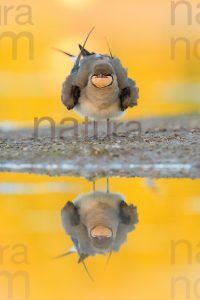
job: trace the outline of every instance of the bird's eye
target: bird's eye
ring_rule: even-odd
[[[120,202],[120,206],[122,207],[127,206],[126,202],[124,200]]]

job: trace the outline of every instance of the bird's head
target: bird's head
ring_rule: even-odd
[[[83,74],[82,78],[83,78],[87,81],[85,85],[85,86],[88,85],[92,86],[97,89],[105,89],[111,87],[116,84],[117,84],[117,78],[115,70],[112,64],[113,58],[107,55],[96,54],[94,53],[90,53],[86,50],[84,53],[83,57],[80,62],[79,69],[79,74]]]

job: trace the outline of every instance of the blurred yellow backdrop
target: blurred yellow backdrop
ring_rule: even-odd
[[[106,269],[106,256],[99,256],[87,259],[87,265],[95,281],[91,282],[81,265],[77,263],[78,258],[76,254],[57,260],[50,259],[64,252],[72,246],[69,236],[67,237],[61,225],[60,211],[67,201],[72,200],[81,193],[91,191],[92,185],[84,179],[36,177],[35,175],[6,175],[6,182],[15,185],[10,191],[5,186],[5,176],[0,178],[0,187],[2,194],[0,198],[1,222],[0,237],[1,235],[0,252],[1,272],[6,271],[12,274],[19,271],[26,272],[30,287],[30,299],[36,300],[71,299],[166,299],[185,299],[187,288],[190,294],[190,299],[198,299],[194,289],[199,279],[199,234],[198,230],[200,223],[199,218],[200,208],[199,203],[200,181],[182,180],[157,180],[154,189],[147,187],[144,179],[111,179],[111,191],[123,193],[128,202],[132,202],[138,207],[139,221],[135,231],[130,233],[127,243],[123,245],[120,252],[112,255],[110,262]],[[25,299],[24,277],[14,279],[13,293],[16,300]],[[1,299],[7,299],[7,279],[1,276],[0,281]],[[186,278],[186,284],[183,280],[175,284],[175,298],[172,297],[173,285],[171,281],[181,277]],[[183,244],[177,246],[174,252],[171,248],[171,242],[185,240]],[[96,181],[98,190],[105,190],[105,180]],[[27,252],[27,264],[24,260],[22,247],[16,246],[20,244],[25,245]],[[22,182],[24,186],[20,192],[19,186]],[[175,251],[175,263],[171,260]],[[54,190],[48,191],[54,184]],[[189,257],[191,252],[192,258],[191,262]]]
[[[78,43],[82,43],[89,29],[95,24],[96,28],[87,45],[90,50],[102,53],[108,52],[104,37],[106,36],[110,42],[113,53],[120,58],[129,71],[129,75],[136,80],[140,89],[140,99],[139,106],[129,111],[126,117],[139,117],[166,114],[172,114],[196,111],[199,107],[197,84],[199,80],[199,60],[193,49],[196,42],[199,38],[199,25],[195,20],[198,10],[192,2],[190,10],[183,4],[176,8],[175,26],[171,25],[172,11],[170,0],[134,0],[115,1],[81,0],[50,0],[46,1],[30,0],[9,1],[1,0],[1,30],[0,49],[0,64],[1,68],[0,77],[1,86],[0,91],[1,104],[0,121],[11,121],[19,123],[27,123],[31,125],[35,116],[49,115],[59,122],[64,116],[76,116],[74,112],[68,112],[60,102],[61,84],[72,68],[72,62],[66,57],[52,50],[53,46],[78,54]],[[18,38],[17,59],[12,59],[13,39],[4,35],[8,32],[19,34],[25,31],[29,36]],[[177,43],[175,51],[175,60],[171,56],[171,40],[175,38],[187,38],[190,51],[189,59],[185,59],[186,46],[183,42]],[[192,19],[193,25],[188,25],[188,13],[192,13]],[[33,60],[28,56],[33,50]],[[32,40],[33,46],[30,46]]]
[[[191,113],[199,111],[199,60],[194,52],[194,46],[199,37],[199,25],[195,20],[197,13],[196,2],[191,2],[192,11],[192,26],[188,24],[188,6],[182,6],[177,10],[175,26],[171,25],[171,0],[126,0],[122,1],[88,0],[17,0],[1,0],[0,9],[1,38],[0,43],[0,125],[32,126],[34,117],[51,116],[58,122],[65,116],[76,116],[74,112],[67,112],[60,100],[61,84],[71,69],[72,63],[68,58],[52,50],[55,47],[77,54],[78,50],[77,44],[83,41],[88,30],[95,24],[96,28],[87,45],[89,50],[106,53],[107,49],[104,37],[106,36],[110,42],[113,53],[120,58],[140,87],[140,99],[138,107],[129,111],[124,118],[130,118]],[[31,289],[31,300],[74,299],[172,299],[171,290],[171,281],[174,276],[182,276],[189,279],[190,299],[198,299],[193,290],[199,275],[199,265],[195,258],[198,253],[199,236],[198,232],[199,220],[200,181],[184,180],[158,180],[154,189],[147,186],[144,179],[112,179],[111,184],[112,190],[126,195],[128,201],[138,205],[140,221],[135,232],[130,234],[128,244],[124,245],[120,253],[113,256],[105,272],[105,257],[92,258],[88,260],[89,269],[96,279],[95,283],[90,282],[81,266],[77,264],[76,255],[57,261],[50,261],[52,257],[69,248],[71,244],[61,227],[60,212],[66,201],[74,199],[80,192],[89,192],[92,184],[83,179],[65,178],[50,178],[46,176],[7,174],[0,174],[0,202],[1,218],[0,265],[1,271],[25,271],[29,273]],[[193,250],[193,262],[188,266],[184,247],[179,249],[177,261],[174,267],[170,261],[170,248],[171,240],[187,239]],[[33,59],[29,59],[29,43],[25,37],[18,41],[17,59],[13,59],[13,49],[12,40],[4,35],[26,32],[33,43]],[[12,247],[19,243],[28,246],[28,264],[13,264],[12,257],[13,251]],[[185,59],[185,45],[178,45],[176,49],[176,59],[171,59],[171,39],[185,37],[190,48],[189,59]],[[24,290],[21,281],[17,278],[14,299],[19,300],[24,299]],[[7,300],[6,283],[0,280],[0,299]],[[184,287],[177,289],[176,299],[185,299]],[[2,248],[7,244],[8,248],[2,258]],[[101,190],[104,184],[102,179],[98,184]],[[29,8],[29,16],[23,15],[27,10],[27,4]],[[55,192],[49,187],[56,185]]]

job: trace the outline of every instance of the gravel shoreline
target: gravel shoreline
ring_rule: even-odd
[[[140,121],[142,132],[140,137],[138,134],[138,128],[136,123],[123,123],[118,134],[114,134],[109,137],[106,134],[106,127],[104,123],[98,125],[98,138],[94,138],[93,125],[89,126],[89,137],[85,138],[85,133],[76,138],[72,129],[65,130],[61,139],[59,135],[62,130],[61,128],[56,128],[54,140],[50,138],[48,127],[39,130],[39,137],[34,140],[33,129],[24,129],[8,131],[4,131],[0,129],[0,172],[9,172],[47,174],[51,176],[81,176],[91,180],[96,178],[105,177],[140,177],[163,178],[200,178],[200,115],[189,115],[191,116],[172,117],[145,119]],[[80,126],[79,132],[85,132],[85,126]],[[111,130],[113,133],[113,124],[111,124]],[[130,124],[132,124],[132,130],[130,130]]]

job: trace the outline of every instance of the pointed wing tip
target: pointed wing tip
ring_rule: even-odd
[[[72,249],[68,249],[70,250],[66,252],[57,256],[53,257],[52,256],[52,260],[53,260],[65,257],[66,256],[70,255],[77,252],[76,248],[74,247],[70,248]]]
[[[70,58],[74,58],[75,56],[70,53],[67,52],[63,50],[53,47],[51,49],[55,51],[59,52],[70,57]]]
[[[50,260],[56,260],[64,257],[70,255],[74,253],[75,252],[68,252],[63,254],[50,258],[52,259]]]

